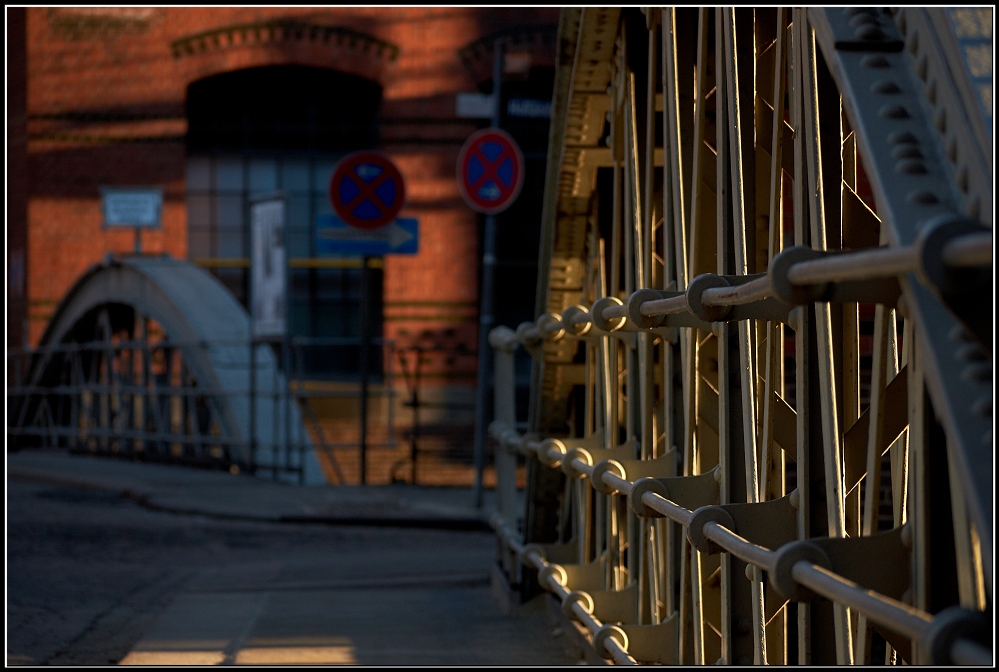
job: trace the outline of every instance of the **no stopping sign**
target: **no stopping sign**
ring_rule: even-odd
[[[500,129],[484,129],[473,134],[463,146],[459,154],[457,169],[457,179],[460,191],[467,204],[473,209],[484,214],[496,214],[508,208],[519,195],[524,180],[524,159],[520,149],[512,137]]]
[[[399,213],[404,203],[405,189],[401,173],[391,160],[378,152],[362,151],[346,156],[335,168],[330,183],[329,194],[331,205],[342,220],[354,227],[365,229],[376,229],[391,223]]]

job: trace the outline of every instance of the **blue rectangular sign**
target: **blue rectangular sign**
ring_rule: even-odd
[[[318,215],[316,219],[315,236],[316,256],[383,256],[387,254],[416,254],[418,250],[418,220],[414,218],[399,218],[387,225],[376,229],[368,230],[352,227],[335,215]]]

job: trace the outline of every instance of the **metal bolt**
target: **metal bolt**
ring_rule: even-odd
[[[881,55],[870,55],[862,58],[860,62],[864,67],[881,69],[889,67],[889,63],[885,57]]]
[[[897,94],[901,92],[900,87],[895,82],[888,80],[882,80],[872,85],[870,89],[872,93],[887,95]]]
[[[980,218],[981,201],[979,196],[975,195],[970,198],[966,207],[966,214],[971,219],[976,220]]]
[[[888,135],[888,142],[893,145],[908,144],[917,144],[918,142],[917,138],[909,131],[903,131],[899,132],[894,132]]]
[[[957,180],[958,185],[962,192],[967,193],[969,188],[969,174],[967,166],[961,166],[958,171]]]
[[[968,331],[960,323],[952,328],[949,334],[949,338],[954,341],[972,342],[972,338]]]
[[[921,80],[926,81],[928,76],[928,58],[924,53],[917,62],[916,66],[917,74]]]
[[[918,146],[914,143],[907,143],[895,147],[892,151],[892,155],[895,159],[914,158],[924,158]]]
[[[906,159],[896,163],[896,171],[905,174],[926,174],[927,170],[926,166],[920,159]]]
[[[985,355],[978,346],[970,342],[969,344],[961,346],[956,353],[958,358],[966,362],[983,362],[987,359]]]
[[[962,373],[962,378],[970,382],[989,383],[992,381],[992,365],[989,363],[980,363],[966,367]]]
[[[898,105],[884,105],[879,111],[879,116],[891,119],[901,119],[908,118],[909,114],[905,107]]]
[[[929,100],[932,104],[936,104],[937,100],[937,84],[936,79],[930,79],[926,87],[926,95]]]
[[[938,199],[935,194],[927,191],[915,191],[917,192],[912,192],[907,196],[907,200],[912,203],[923,205],[932,205],[938,203]]]
[[[849,21],[850,25],[856,28],[865,25],[877,24],[877,18],[870,13],[865,12],[855,14]]]
[[[972,406],[973,412],[984,419],[988,419],[992,417],[992,397],[984,397],[975,401]]]
[[[714,473],[714,480],[719,483],[721,482],[722,478],[722,472],[720,468],[717,468]]]
[[[789,502],[792,507],[796,510],[798,510],[800,506],[800,492],[797,488],[790,493],[789,498]]]
[[[905,34],[907,25],[906,20],[906,15],[904,9],[900,9],[895,16],[895,22],[897,27],[902,34]]]
[[[940,108],[937,112],[934,118],[936,128],[939,132],[944,133],[946,132],[947,124],[947,117],[945,108]]]
[[[955,137],[951,137],[947,142],[946,151],[948,158],[952,163],[956,162],[957,158],[957,141]]]
[[[869,41],[873,41],[882,39],[886,36],[881,29],[875,25],[865,25],[855,30],[854,34],[857,38]]]

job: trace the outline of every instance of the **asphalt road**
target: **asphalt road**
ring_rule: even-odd
[[[104,665],[125,662],[174,664],[205,662],[238,663],[325,662],[402,665],[575,664],[560,644],[541,609],[524,609],[516,616],[503,616],[489,594],[489,570],[496,550],[494,536],[481,532],[245,522],[148,510],[112,491],[78,489],[8,478],[7,488],[7,665]],[[184,644],[200,637],[196,652]]]

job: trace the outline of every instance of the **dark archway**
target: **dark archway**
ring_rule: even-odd
[[[380,84],[359,77],[321,68],[292,65],[274,65],[240,70],[216,75],[194,82],[188,87],[187,104],[188,129],[187,144],[188,153],[260,151],[319,153],[340,153],[372,147],[377,144],[377,120],[381,97]]]

